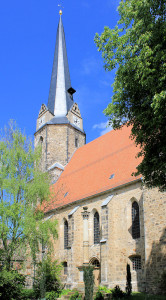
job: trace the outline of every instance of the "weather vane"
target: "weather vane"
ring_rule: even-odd
[[[65,8],[61,5],[63,4],[58,4],[58,5],[60,8],[59,14],[62,15],[62,8]]]

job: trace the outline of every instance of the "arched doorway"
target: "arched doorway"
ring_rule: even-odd
[[[90,264],[94,267],[94,281],[96,286],[99,286],[100,282],[100,264],[99,260],[95,257],[94,257],[90,260]]]

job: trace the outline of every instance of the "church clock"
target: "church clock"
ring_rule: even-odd
[[[75,126],[80,127],[80,120],[77,116],[73,116],[73,121],[74,125],[77,125]]]

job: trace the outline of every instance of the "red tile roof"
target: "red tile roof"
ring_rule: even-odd
[[[53,195],[51,202],[45,206],[45,212],[47,212],[58,207],[69,204],[75,201],[86,198],[105,191],[112,189],[116,187],[135,180],[137,178],[130,175],[136,170],[136,166],[140,163],[141,159],[135,157],[139,151],[139,148],[135,146],[134,141],[129,138],[131,132],[131,128],[126,126],[119,130],[113,130],[80,148],[76,151],[58,180],[51,188]],[[114,174],[114,178],[109,179],[112,174]]]

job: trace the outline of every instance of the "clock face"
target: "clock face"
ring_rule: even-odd
[[[74,116],[73,117],[73,121],[74,125],[77,125],[75,126],[80,127],[80,121],[78,117]]]
[[[39,127],[41,127],[45,122],[45,116],[44,116],[40,118],[39,123]]]

